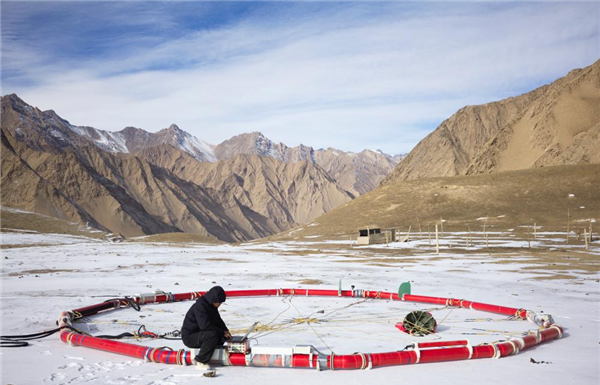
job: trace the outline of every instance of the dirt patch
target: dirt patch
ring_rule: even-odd
[[[563,280],[573,280],[577,278],[577,277],[571,275],[565,274],[551,274],[553,275],[540,276],[532,278],[534,280],[538,281]]]
[[[334,262],[341,262],[345,263],[348,262],[352,263],[375,264],[377,263],[382,264],[414,264],[418,262],[413,259],[400,259],[378,258],[370,258],[368,257],[363,259],[352,259],[336,261]]]
[[[158,234],[141,237],[134,238],[126,240],[129,242],[146,242],[150,243],[154,242],[161,243],[189,243],[212,244],[223,244],[225,243],[214,238],[209,237],[196,234],[184,233],[161,233],[163,234]]]
[[[27,270],[20,272],[14,272],[9,274],[9,276],[34,275],[49,274],[65,272],[75,272],[80,270],[70,269],[34,269],[32,270]]]
[[[207,258],[206,260],[208,261],[221,262],[240,263],[247,263],[247,261],[233,260],[235,259],[225,258]]]
[[[0,249],[7,249],[22,248],[33,247],[37,247],[56,246],[52,244],[42,243],[37,243],[35,244],[16,244],[4,245],[0,245]]]
[[[162,267],[170,265],[166,263],[145,263],[143,264],[121,265],[119,265],[116,267],[121,268],[128,268],[126,267],[135,268],[145,268],[153,266],[158,267]]]
[[[300,281],[298,281],[299,284],[304,285],[321,285],[325,283],[321,280],[317,279],[304,279]]]

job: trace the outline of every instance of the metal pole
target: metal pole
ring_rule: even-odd
[[[436,223],[435,227],[435,231],[436,247],[436,254],[440,255],[439,254],[439,248],[438,231],[438,226]]]
[[[473,246],[472,237],[471,228],[470,230],[470,225],[468,225],[468,229],[469,233],[468,238],[468,242],[469,246]]]
[[[487,219],[484,222],[483,229],[484,227],[484,235],[486,244],[486,248],[488,248],[488,238],[486,229]]]
[[[569,234],[570,230],[569,226],[570,218],[570,208],[568,207],[567,224],[567,228],[566,241],[568,245],[569,243]]]
[[[428,223],[427,227],[428,233],[428,240],[430,246],[431,244],[431,237],[430,226]]]

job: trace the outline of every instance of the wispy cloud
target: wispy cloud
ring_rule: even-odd
[[[289,145],[303,143],[317,147],[335,147],[354,151],[375,147],[391,153],[408,151],[443,120],[465,105],[487,102],[522,93],[566,74],[569,70],[590,64],[600,57],[599,3],[553,4],[383,3],[145,3],[89,4],[65,2],[48,17],[39,6],[12,4],[2,7],[2,93],[15,92],[39,108],[52,108],[75,124],[84,124],[115,131],[131,124],[154,132],[174,122],[204,140],[215,143],[242,132],[257,131]]]

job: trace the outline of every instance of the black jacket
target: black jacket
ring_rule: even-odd
[[[213,331],[217,332],[219,336],[223,337],[225,331],[229,331],[220,315],[218,309],[211,304],[215,302],[225,302],[226,298],[225,291],[219,286],[215,286],[208,291],[205,295],[196,300],[187,313],[184,319],[183,325],[181,331],[184,344],[189,336],[200,331]]]

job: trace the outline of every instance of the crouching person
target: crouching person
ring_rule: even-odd
[[[194,364],[200,369],[210,370],[209,362],[216,347],[222,345],[225,339],[231,338],[229,331],[221,317],[218,310],[219,306],[226,300],[226,294],[223,288],[219,286],[215,286],[208,291],[205,295],[196,300],[186,314],[181,331],[183,343],[190,348],[200,348],[200,353],[193,358]]]

